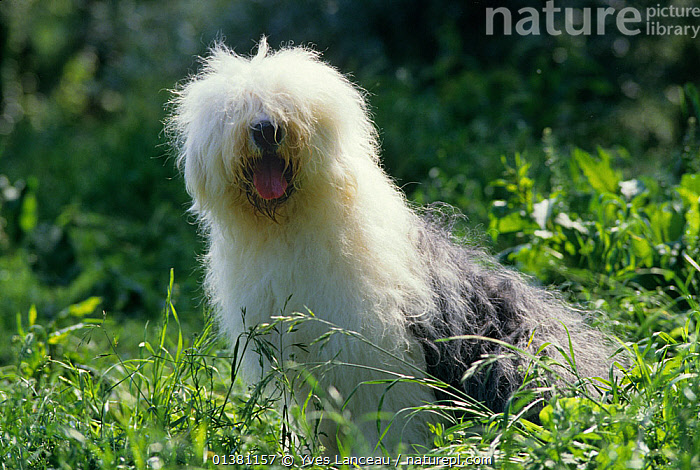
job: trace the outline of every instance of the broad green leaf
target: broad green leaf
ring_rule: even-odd
[[[647,240],[632,233],[630,233],[631,248],[634,255],[640,262],[638,263],[650,268],[653,267],[654,261],[653,256],[655,251]]]
[[[534,224],[521,216],[519,213],[512,213],[497,219],[492,219],[491,228],[495,228],[500,233],[507,233],[518,232],[533,226]]]
[[[37,310],[35,305],[31,305],[28,315],[29,327],[33,326],[35,324],[37,317]]]
[[[599,148],[599,153],[600,159],[596,159],[586,152],[580,149],[576,148],[573,152],[574,159],[584,174],[592,188],[599,193],[607,192],[610,193],[617,193],[621,179],[620,175],[610,167],[610,157],[608,153]]]
[[[658,244],[671,242],[679,239],[683,235],[685,223],[683,215],[677,212],[669,205],[657,206],[653,205],[649,205],[644,209],[649,218],[649,226],[654,236],[654,243]]]
[[[63,340],[73,331],[79,330],[89,326],[83,323],[79,323],[54,332],[49,335],[47,342],[50,344],[58,344]]]
[[[92,314],[102,301],[102,297],[97,297],[95,296],[73,305],[69,306],[69,312],[70,316],[81,317],[87,315]]]
[[[681,181],[679,185],[679,188],[687,189],[695,194],[695,203],[700,195],[700,174],[685,174],[681,177]]]

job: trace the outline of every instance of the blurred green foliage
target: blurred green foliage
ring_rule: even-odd
[[[553,232],[548,248],[561,251],[571,269],[594,269],[583,246],[556,246],[557,230],[576,230],[576,223],[605,240],[604,227],[616,225],[617,217],[632,217],[630,225],[613,236],[627,236],[639,252],[635,267],[647,267],[653,257],[679,259],[672,245],[666,255],[657,249],[692,225],[694,183],[681,175],[698,170],[696,130],[687,120],[697,114],[698,99],[695,87],[700,67],[700,43],[686,36],[623,36],[611,28],[603,36],[486,36],[485,7],[481,2],[441,1],[306,0],[163,2],[124,0],[5,0],[0,7],[0,328],[13,324],[15,314],[35,304],[40,316],[51,321],[68,305],[95,295],[103,299],[103,309],[122,318],[152,317],[162,304],[160,293],[170,267],[178,273],[174,293],[182,311],[196,312],[201,297],[196,257],[203,249],[185,213],[188,199],[172,162],[162,130],[170,88],[198,68],[197,59],[215,39],[223,39],[240,53],[248,53],[262,34],[268,34],[271,45],[310,44],[366,90],[381,135],[386,168],[416,202],[446,201],[462,209],[472,225],[502,230],[497,249],[520,250],[513,260],[547,280],[563,281],[522,262],[527,253],[513,233],[537,237],[539,229]],[[550,201],[575,224],[568,228],[549,219],[546,227],[509,232],[503,224],[523,224],[527,218],[508,214],[493,221],[492,198],[513,202],[507,187],[488,184],[502,174],[501,157],[521,153],[532,166],[524,173],[552,194],[533,194],[526,211]],[[629,201],[614,184],[638,184],[640,193]],[[566,7],[607,7],[604,1],[571,0]],[[605,273],[612,275],[625,270],[610,252]],[[588,210],[601,212],[603,227],[579,218]],[[513,0],[499,3],[515,12],[529,2]],[[667,187],[678,187],[671,201],[659,201]],[[572,200],[556,196],[563,187],[578,196]],[[606,199],[595,204],[589,200],[604,189]],[[640,0],[632,6],[642,9],[656,2]],[[570,181],[568,172],[578,169],[583,173]]]

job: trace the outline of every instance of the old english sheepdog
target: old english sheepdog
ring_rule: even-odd
[[[169,123],[188,190],[193,199],[192,207],[208,240],[205,286],[221,327],[233,344],[252,325],[267,323],[282,313],[311,311],[318,321],[303,322],[287,335],[282,348],[299,364],[326,366],[314,369],[319,393],[329,390],[346,400],[346,406],[370,442],[430,444],[428,418],[414,417],[410,410],[445,396],[411,380],[381,382],[398,378],[425,377],[438,378],[496,411],[503,410],[510,396],[522,385],[528,359],[504,346],[503,342],[534,354],[545,345],[544,354],[561,358],[556,346],[567,352],[572,343],[578,377],[608,376],[609,348],[603,335],[585,325],[579,313],[542,288],[533,287],[519,274],[501,266],[482,250],[459,242],[435,211],[415,211],[380,165],[377,131],[370,118],[363,91],[307,47],[288,47],[272,52],[263,37],[253,57],[240,56],[219,43],[212,48],[200,71],[175,91]],[[261,361],[249,354],[243,369],[251,381],[260,376]],[[316,342],[332,326],[356,334],[335,334]],[[326,444],[332,448],[337,437],[328,427]],[[485,366],[465,373],[478,360]],[[450,342],[439,339],[470,335]],[[373,346],[357,339],[368,338]]]

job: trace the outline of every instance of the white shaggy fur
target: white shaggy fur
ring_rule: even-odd
[[[486,334],[526,348],[530,333],[538,328],[545,333],[531,348],[550,340],[566,345],[566,332],[557,322],[564,321],[583,343],[576,356],[586,373],[598,374],[604,353],[602,337],[582,326],[579,316],[545,292],[528,286],[518,275],[497,266],[481,252],[456,245],[436,222],[418,215],[379,165],[377,137],[361,92],[336,70],[320,61],[317,53],[306,48],[286,48],[272,53],[263,38],[254,57],[241,57],[221,45],[214,46],[201,71],[177,91],[170,123],[193,206],[208,239],[206,289],[217,312],[220,325],[233,344],[247,326],[270,322],[271,316],[309,309],[318,317],[347,330],[356,331],[393,355],[383,354],[349,335],[333,335],[325,346],[312,342],[328,329],[322,322],[305,322],[287,341],[311,346],[295,350],[295,360],[314,364],[329,361],[358,365],[329,367],[319,377],[322,388],[335,387],[344,399],[363,381],[416,375],[416,369],[447,377],[457,386],[469,365],[482,354],[503,352],[500,348],[464,341],[448,347],[434,342],[438,337],[462,334]],[[430,388],[402,382],[387,391],[386,385],[361,385],[347,403],[371,443],[378,442],[376,418],[378,404],[383,400],[382,411],[392,414],[436,400]],[[515,361],[463,388],[480,399],[505,399],[519,384]],[[406,410],[395,419],[385,443],[429,444],[426,419],[408,420]],[[252,380],[260,369],[256,358],[248,357],[245,369]],[[334,447],[333,434],[325,444]],[[241,311],[246,311],[244,327]]]

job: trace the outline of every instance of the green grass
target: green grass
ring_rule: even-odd
[[[589,468],[692,469],[700,467],[699,286],[700,174],[685,173],[677,184],[665,185],[645,178],[625,182],[612,165],[615,155],[601,148],[595,156],[575,148],[568,159],[549,147],[550,185],[536,186],[522,157],[507,161],[503,178],[492,183],[497,197],[490,212],[492,234],[504,261],[547,282],[558,282],[569,296],[601,312],[600,324],[616,333],[633,362],[621,375],[605,377],[598,384],[602,395],[588,395],[581,386],[533,388],[542,370],[553,366],[535,356],[523,390],[514,396],[506,413],[493,414],[467,402],[431,408],[450,416],[463,416],[436,427],[434,456],[479,456],[494,459],[486,468]],[[109,322],[99,313],[100,299],[91,297],[62,311],[50,321],[39,322],[36,308],[17,316],[10,361],[0,369],[0,457],[3,469],[83,469],[216,468],[215,462],[263,468],[261,455],[276,455],[273,467],[281,468],[281,455],[291,456],[298,465],[322,454],[316,431],[304,417],[316,413],[317,397],[294,397],[288,393],[294,381],[311,379],[302,371],[289,368],[279,356],[274,335],[284,334],[298,321],[318,321],[293,315],[244,334],[232,354],[214,336],[210,321],[200,333],[186,338],[170,294],[175,284],[172,276],[159,326],[146,325],[136,352],[115,340]],[[255,351],[272,366],[259,382],[246,386],[234,379],[241,355],[247,348]],[[334,420],[352,435],[354,427],[344,416],[341,402],[323,418]],[[346,454],[370,455],[359,438]],[[529,410],[543,407],[537,423],[527,418]]]
[[[307,410],[293,406],[280,410],[288,384],[297,372],[277,368],[247,390],[232,380],[231,367],[237,357],[218,353],[209,329],[188,341],[182,337],[174,307],[169,303],[159,328],[146,330],[138,358],[122,358],[101,322],[84,320],[67,329],[36,325],[33,311],[23,318],[14,346],[17,361],[3,368],[0,383],[3,468],[215,468],[213,462],[237,456],[288,455],[300,464],[302,457],[320,457],[318,443],[312,429],[302,429],[298,424]],[[692,310],[677,340],[665,333],[627,346],[635,362],[621,380],[610,380],[602,397],[591,397],[579,388],[524,391],[514,397],[508,413],[492,415],[469,405],[436,409],[440,411],[468,411],[469,417],[435,429],[436,449],[429,454],[440,456],[478,456],[492,458],[498,468],[696,468],[700,452],[698,400],[700,393],[697,320],[699,311]],[[539,426],[524,418],[527,409],[540,403],[549,392],[554,394],[540,414]],[[283,328],[291,321],[304,321],[298,317],[280,320],[267,328]],[[91,309],[90,305],[74,306],[75,315]],[[248,345],[257,347],[268,342],[254,340]],[[268,357],[274,365],[274,350],[268,349]],[[329,418],[342,422],[342,412]],[[290,431],[303,432],[291,438]]]

